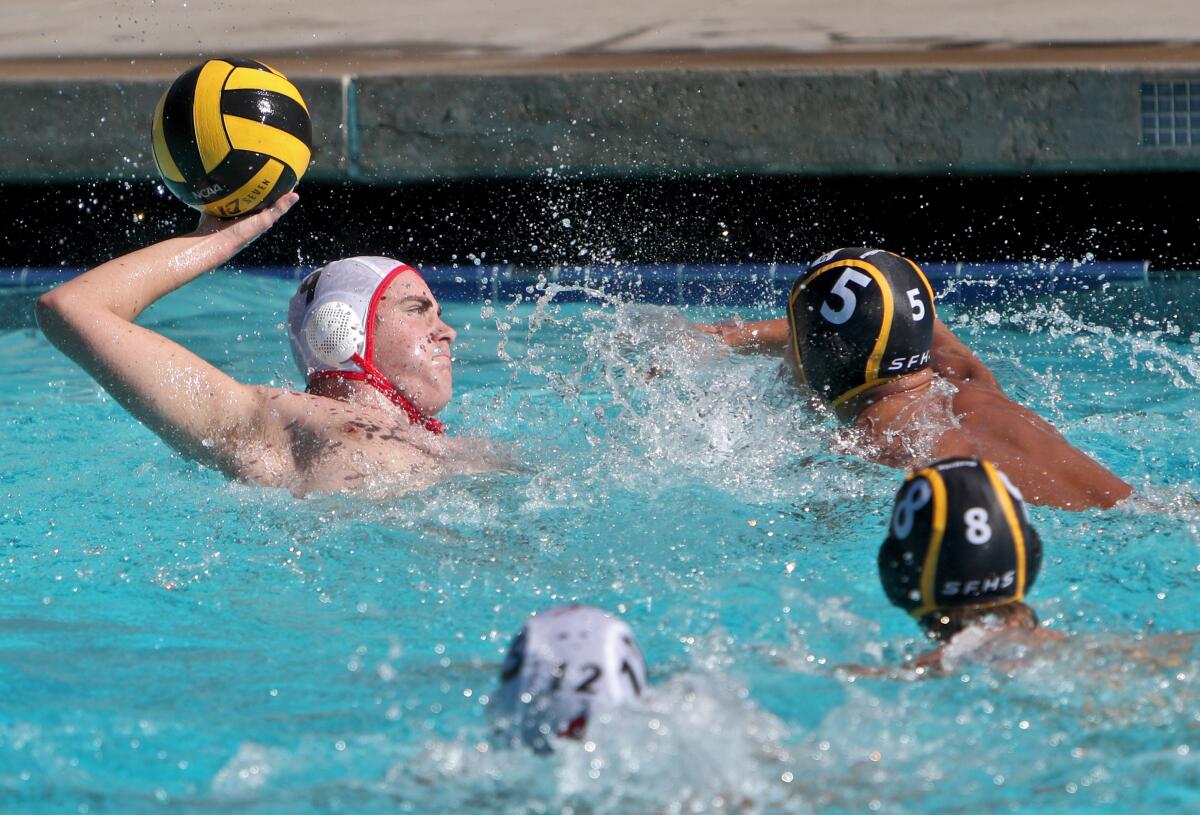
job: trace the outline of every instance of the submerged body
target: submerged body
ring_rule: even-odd
[[[1035,617],[1032,625],[1010,622],[998,616],[981,617],[934,648],[918,655],[898,666],[853,664],[835,665],[834,672],[851,679],[913,679],[946,677],[969,667],[985,667],[1004,672],[1016,671],[1041,656],[1054,654],[1051,648],[1066,641],[1062,634],[1038,625]]]
[[[49,339],[95,378],[120,404],[183,455],[213,467],[233,479],[288,489],[296,494],[353,490],[376,484],[393,491],[419,489],[448,474],[493,468],[493,456],[474,442],[434,435],[378,390],[362,382],[331,380],[315,383],[308,393],[240,383],[178,344],[133,322],[140,313],[159,298],[225,263],[274,224],[298,199],[292,192],[267,209],[238,220],[222,222],[206,217],[196,232],[155,244],[109,261],[43,295],[36,304],[39,323]],[[403,275],[379,302],[379,367],[402,384],[420,414],[431,417],[449,401],[452,383],[451,345],[456,333],[441,320],[436,300],[419,276]]]

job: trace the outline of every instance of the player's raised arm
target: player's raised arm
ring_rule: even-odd
[[[218,467],[229,475],[238,475],[237,453],[241,445],[257,432],[262,413],[262,389],[240,383],[175,342],[132,322],[154,301],[224,263],[269,228],[298,200],[293,192],[280,198],[273,206],[235,221],[219,221],[206,215],[195,232],[163,241],[107,262],[39,297],[36,308],[39,323],[48,338],[99,382],[126,409],[184,455]]]

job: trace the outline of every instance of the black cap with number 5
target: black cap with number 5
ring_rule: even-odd
[[[824,401],[837,405],[877,385],[928,367],[935,319],[934,291],[921,269],[909,259],[879,249],[847,248],[830,252],[815,260],[795,282],[788,299],[788,316],[792,347],[800,380],[811,387]]]
[[[1041,541],[1028,519],[1021,494],[992,463],[971,458],[955,458],[939,461],[909,475],[897,495],[887,535],[878,555],[881,583],[890,601],[918,620],[934,612],[952,609],[988,608],[1021,601],[1036,579],[1041,563]]]

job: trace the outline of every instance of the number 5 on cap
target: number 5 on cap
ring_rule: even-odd
[[[851,268],[846,268],[832,288],[830,294],[838,297],[842,302],[841,308],[834,310],[827,301],[823,304],[819,312],[822,317],[832,324],[839,325],[848,321],[855,311],[857,300],[855,293],[848,288],[848,284],[853,283],[864,289],[872,283],[870,276]]]
[[[914,322],[919,322],[925,317],[925,307],[923,301],[919,298],[920,288],[914,288],[906,291],[912,310],[912,314]]]

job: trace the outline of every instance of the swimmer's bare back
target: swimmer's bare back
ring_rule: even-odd
[[[153,244],[103,264],[42,295],[37,302],[38,322],[47,337],[102,385],[121,405],[184,456],[216,468],[230,478],[306,493],[356,490],[372,479],[386,478],[395,490],[418,489],[443,474],[462,449],[461,441],[434,437],[377,394],[349,403],[322,396],[240,383],[177,343],[134,323],[139,314],[161,297],[224,264],[273,225],[299,198],[292,192],[267,209],[230,222],[204,217],[195,232]]]
[[[1049,422],[1007,398],[991,371],[940,320],[936,321],[930,358],[932,373],[953,385],[950,408],[958,424],[943,431],[924,455],[915,454],[910,439],[929,403],[931,378],[928,371],[910,375],[868,392],[848,408],[857,414],[852,423],[866,433],[871,458],[890,466],[912,469],[943,457],[974,456],[992,461],[1004,471],[1030,503],[1078,510],[1097,507],[1109,508],[1132,493],[1132,488],[1097,462],[1068,443]],[[697,326],[701,330],[715,335],[735,349],[752,352],[786,354],[790,344],[786,318],[752,323],[721,323]]]

